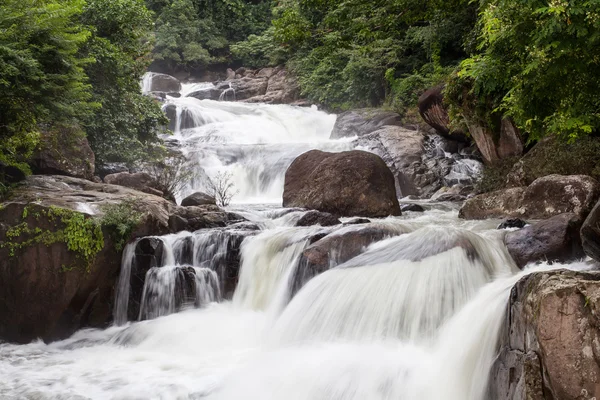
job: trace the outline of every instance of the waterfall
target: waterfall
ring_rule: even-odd
[[[231,174],[235,187],[239,192],[233,200],[238,203],[265,203],[280,202],[282,197],[285,171],[297,156],[311,149],[320,149],[326,151],[338,151],[349,150],[353,147],[348,140],[332,140],[328,139],[337,117],[315,109],[283,105],[249,104],[197,99],[184,96],[177,98],[169,98],[163,108],[175,107],[175,134],[164,138],[173,146],[177,147],[189,160],[189,168],[199,172],[180,196],[184,197],[192,192],[206,190],[206,178],[225,172]],[[194,90],[188,85],[184,85],[182,93],[190,94]],[[212,89],[208,86],[202,90]]]
[[[127,321],[127,314],[129,298],[130,288],[131,271],[135,256],[135,249],[138,241],[134,241],[134,242],[127,244],[123,252],[121,264],[121,271],[118,282],[116,291],[115,302],[113,312],[113,318],[116,325],[124,325]]]

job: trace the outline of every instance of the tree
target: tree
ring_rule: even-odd
[[[53,126],[65,126],[77,128],[81,119],[89,116],[96,106],[91,97],[91,88],[84,70],[93,60],[80,54],[81,49],[92,34],[77,20],[84,3],[80,0],[4,0],[0,6],[0,163],[18,168],[24,172],[30,172],[27,163],[38,143],[40,128],[49,129]]]
[[[600,130],[600,62],[598,50],[600,46],[600,0],[513,1],[503,0],[487,0],[482,2],[479,47],[478,51],[463,62],[452,91],[457,105],[468,97],[480,106],[479,115],[495,112],[512,117],[518,126],[529,135],[529,140],[536,140],[549,132],[572,140]]]
[[[152,22],[152,14],[145,6],[142,0],[88,0],[81,17],[82,22],[94,33],[82,50],[86,56],[95,60],[84,68],[91,82],[94,101],[101,106],[97,112],[85,119],[84,123],[90,144],[96,155],[96,159],[99,164],[118,161],[132,164],[148,158],[152,148],[160,143],[158,135],[167,121],[157,102],[141,94],[139,82],[150,61]]]
[[[214,197],[216,201],[219,206],[225,206],[229,205],[232,199],[238,192],[237,190],[234,190],[234,184],[232,180],[232,174],[228,172],[224,172],[220,171],[214,177],[208,177],[207,183],[208,193],[209,194]]]

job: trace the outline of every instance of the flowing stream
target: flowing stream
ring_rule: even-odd
[[[0,344],[0,399],[111,399],[410,400],[443,398],[450,400],[484,400],[487,381],[511,287],[527,273],[554,268],[577,268],[581,265],[539,265],[522,272],[516,268],[503,243],[504,231],[495,229],[499,221],[459,221],[456,205],[429,203],[426,211],[354,225],[294,227],[305,211],[284,209],[270,203],[281,202],[284,170],[295,156],[313,147],[336,151],[348,149],[349,142],[328,140],[335,118],[314,109],[219,102],[184,98],[168,100],[177,107],[179,125],[187,109],[197,126],[177,130],[171,141],[205,174],[224,169],[232,174],[240,191],[239,203],[259,202],[263,205],[238,204],[232,210],[250,221],[229,227],[158,237],[162,255],[144,270],[134,242],[125,249],[114,309],[115,325],[103,330],[93,329],[82,330],[65,340],[46,344],[40,341],[24,345]],[[384,229],[390,236],[369,246],[359,255],[345,262],[332,252],[330,269],[308,281],[296,294],[293,290],[304,264],[300,262],[303,251],[322,235],[342,235],[365,228]],[[129,282],[139,273],[145,276],[143,288],[135,289]],[[188,192],[201,188],[200,179],[189,182]],[[140,289],[136,305],[130,299]]]

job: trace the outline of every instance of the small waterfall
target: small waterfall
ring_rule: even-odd
[[[116,325],[124,325],[127,321],[127,314],[130,289],[131,271],[135,256],[135,249],[137,245],[137,241],[127,244],[123,252],[121,263],[121,272],[118,281],[113,312],[113,320]]]
[[[229,87],[221,93],[219,97],[219,101],[236,101],[236,94],[235,90],[232,85],[230,81],[229,83]],[[232,94],[231,95],[231,96],[228,95]]]
[[[337,267],[314,278],[296,295],[279,320],[274,330],[275,341],[285,343],[318,340],[332,341],[337,339],[367,341],[395,338],[416,342],[433,339],[441,326],[469,301],[480,288],[499,276],[506,276],[517,270],[499,238],[487,239],[473,233],[452,228],[423,228],[414,232],[373,244],[366,252]]]
[[[142,297],[139,320],[152,319],[171,314],[187,307],[193,307],[198,308],[206,305],[211,302],[221,301],[218,278],[215,271],[209,269],[180,266],[165,266],[158,268],[152,268],[147,272]]]
[[[143,94],[147,94],[151,92],[152,88],[152,83],[153,79],[156,74],[152,72],[148,72],[143,75],[141,82],[141,86],[142,92]]]

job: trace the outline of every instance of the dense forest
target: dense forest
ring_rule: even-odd
[[[158,136],[166,122],[157,102],[140,94],[139,80],[150,65],[153,70],[198,72],[243,66],[255,68],[285,64],[297,76],[304,97],[333,111],[359,107],[385,106],[406,115],[414,113],[417,98],[425,89],[444,83],[454,125],[459,126],[464,118],[475,118],[492,127],[499,117],[511,117],[530,143],[552,133],[571,141],[597,132],[600,126],[600,0],[390,0],[382,1],[344,0],[120,0],[0,0],[0,163],[30,173],[28,161],[43,137],[86,135],[99,164],[117,161],[132,163],[161,152]]]

